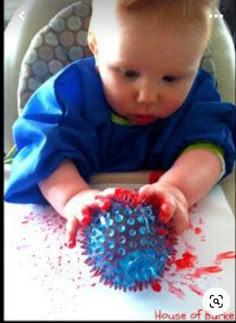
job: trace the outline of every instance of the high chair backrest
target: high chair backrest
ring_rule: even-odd
[[[78,1],[72,0],[26,0],[15,14],[5,32],[5,60],[4,65],[5,73],[4,86],[5,96],[4,109],[5,109],[4,132],[5,141],[4,146],[6,152],[12,145],[12,141],[11,128],[13,123],[34,91],[45,81],[52,75],[72,61],[80,58],[90,56],[91,54],[87,45],[87,34],[91,13],[91,0],[82,0]],[[200,67],[210,72],[215,80],[219,90],[224,100],[235,103],[235,52],[233,42],[229,30],[219,12],[217,11],[212,19],[214,19],[213,31],[211,39],[202,59]],[[18,16],[24,11],[24,21]]]

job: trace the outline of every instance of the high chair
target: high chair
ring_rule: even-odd
[[[25,0],[17,10],[6,29],[4,35],[5,48],[4,63],[4,147],[5,154],[13,145],[12,136],[12,126],[32,93],[48,78],[73,60],[91,55],[86,40],[87,33],[91,12],[91,0]],[[235,103],[235,52],[232,37],[224,20],[218,10],[213,17],[214,21],[212,36],[201,62],[201,68],[205,69],[211,73],[216,82],[219,91],[225,101]],[[106,182],[121,183],[133,182],[144,183],[149,181],[149,170],[138,172],[107,174],[98,174],[93,178],[92,183]],[[226,195],[228,201],[233,211],[235,210],[234,202],[235,180],[233,174],[221,181],[221,185]]]

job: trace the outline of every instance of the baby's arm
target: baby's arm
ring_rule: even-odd
[[[210,191],[219,178],[222,164],[218,156],[212,152],[202,149],[194,149],[185,152],[177,159],[171,168],[161,176],[157,183],[143,186],[139,191],[140,195],[146,198],[156,199],[160,200],[161,214],[167,221],[171,218],[177,232],[180,233],[188,227],[188,209],[196,203]],[[80,223],[84,221],[83,209],[94,201],[100,191],[93,189],[85,182],[72,162],[65,160],[59,166],[50,176],[39,183],[40,190],[44,196],[56,211],[61,215],[67,219],[67,238],[69,246],[75,246],[76,233]]]
[[[150,185],[143,186],[140,190],[140,194],[144,197],[159,198],[161,205],[162,216],[166,217],[167,220],[171,218],[177,232],[180,233],[186,229],[188,225],[188,209],[204,197],[212,188],[219,178],[222,166],[220,158],[214,153],[210,151],[202,149],[192,149],[181,154],[170,169],[162,175],[158,182]]]
[[[39,183],[39,187],[42,193],[46,199],[57,212],[62,216],[67,219],[67,241],[69,246],[73,246],[75,242],[76,233],[80,223],[79,222],[83,220],[82,215],[82,210],[87,200],[92,201],[95,196],[99,191],[93,189],[83,180],[74,164],[68,160],[64,160],[54,172],[47,178],[43,180]]]

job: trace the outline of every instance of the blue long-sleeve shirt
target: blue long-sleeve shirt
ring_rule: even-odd
[[[175,113],[169,117],[145,126],[115,123],[112,117],[112,110],[105,98],[100,77],[95,68],[93,58],[86,58],[72,63],[47,81],[35,92],[26,105],[21,116],[16,121],[13,128],[13,135],[17,150],[13,161],[11,174],[5,193],[5,200],[10,202],[25,203],[48,204],[39,189],[38,182],[49,176],[65,158],[73,161],[83,178],[88,181],[93,174],[100,172],[133,171],[147,169],[158,169],[167,170],[174,162],[183,149],[194,143],[201,142],[209,142],[223,149],[225,162],[225,176],[232,172],[235,156],[236,129],[235,124],[235,105],[228,103],[222,102],[209,73],[199,70],[190,92],[182,106]]]

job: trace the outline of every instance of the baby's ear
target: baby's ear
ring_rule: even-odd
[[[90,31],[89,30],[88,37],[88,45],[95,58],[96,62],[97,60],[98,55],[97,40],[94,32]]]

